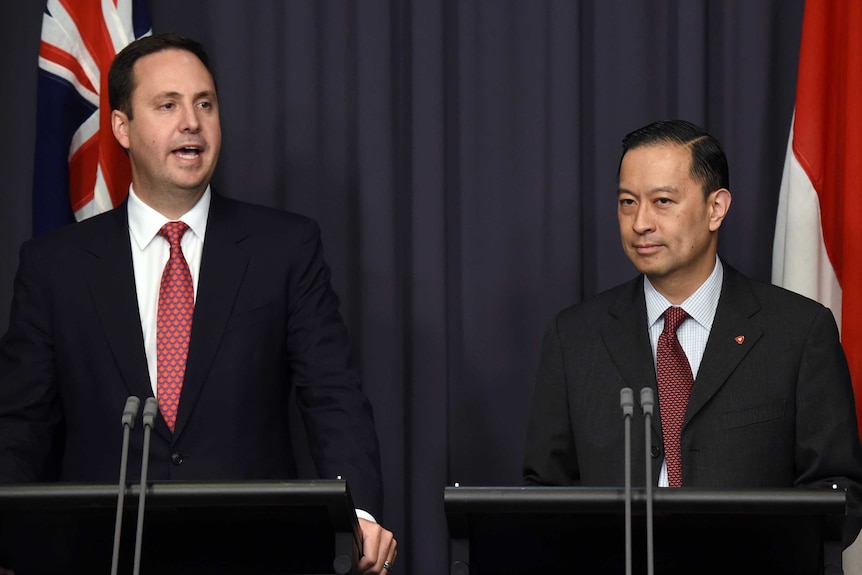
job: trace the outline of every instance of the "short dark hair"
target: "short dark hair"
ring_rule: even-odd
[[[134,75],[134,66],[139,59],[150,54],[173,49],[186,51],[195,55],[203,64],[210,74],[215,85],[215,76],[211,67],[209,58],[202,44],[194,40],[172,33],[163,33],[140,38],[129,44],[117,54],[112,63],[108,75],[108,83],[109,103],[112,110],[120,110],[132,119],[131,98],[135,88]]]
[[[702,128],[690,122],[682,120],[666,120],[652,123],[630,133],[623,138],[622,144],[623,150],[620,162],[628,151],[640,147],[661,144],[675,144],[688,147],[691,151],[691,160],[690,173],[693,179],[703,186],[704,193],[707,197],[711,192],[721,188],[729,189],[729,170],[726,156],[719,142]]]

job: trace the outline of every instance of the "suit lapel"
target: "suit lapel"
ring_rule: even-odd
[[[88,261],[85,272],[96,311],[121,374],[130,394],[144,398],[153,395],[149,377],[139,313],[131,254],[131,247],[127,221],[127,208],[125,203],[103,218],[104,228],[97,228],[97,233],[90,235],[84,249],[92,256]]]
[[[689,402],[683,427],[708,403],[763,334],[763,329],[752,319],[760,308],[746,278],[724,263],[724,280],[715,318]],[[656,389],[656,377],[653,356],[646,325],[646,309],[641,278],[627,285],[609,309],[611,319],[602,329],[602,339],[627,385],[635,391],[636,402],[640,402],[639,390],[646,386]],[[652,421],[653,430],[660,435],[660,417],[657,405]]]
[[[174,436],[179,436],[190,417],[208,374],[232,310],[250,258],[238,245],[249,233],[227,204],[228,200],[213,193],[211,202],[202,257],[187,364]]]
[[[747,279],[727,264],[724,264],[724,280],[715,318],[706,347],[691,394],[683,427],[693,418],[716,393],[763,334],[763,329],[752,320],[761,307],[752,292]]]
[[[626,383],[634,392],[636,403],[640,403],[640,390],[644,387],[656,388],[656,378],[652,353],[646,322],[646,306],[643,291],[643,276],[627,284],[618,298],[608,309],[612,319],[603,326],[602,337],[612,359]],[[658,417],[653,417],[653,427],[659,432]]]

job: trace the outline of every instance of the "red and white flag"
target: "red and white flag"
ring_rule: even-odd
[[[819,301],[831,309],[838,322],[853,381],[858,419],[862,425],[862,32],[862,3],[857,0],[806,0],[801,43],[795,110],[781,187],[774,245],[772,278],[775,283]]]
[[[33,229],[36,234],[82,219],[113,208],[125,199],[131,178],[128,158],[112,135],[107,90],[107,74],[114,56],[132,40],[150,33],[149,18],[143,0],[48,0],[43,18],[39,59],[36,153],[34,168],[33,207]]]

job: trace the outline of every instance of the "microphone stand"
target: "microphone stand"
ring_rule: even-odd
[[[651,441],[651,420],[654,409],[654,390],[648,386],[641,389],[641,403],[644,415],[645,449],[645,475],[646,497],[647,549],[647,571],[648,575],[654,575],[653,503]]]
[[[620,390],[620,404],[623,411],[624,419],[624,455],[625,459],[624,463],[625,485],[625,545],[626,567],[626,575],[632,575],[632,490],[631,467],[631,422],[633,414],[634,399],[632,389],[627,387]]]
[[[151,430],[154,424],[155,417],[158,411],[158,405],[157,400],[153,397],[148,397],[145,402],[143,413],[144,439],[142,456],[140,486],[134,557],[133,575],[139,575],[140,569],[142,538],[146,493]]]
[[[140,399],[136,396],[129,396],[126,401],[123,412],[122,419],[123,435],[122,442],[117,505],[115,522],[114,535],[111,570],[111,575],[117,575],[122,522],[124,506],[124,499],[126,487],[127,467],[130,434],[130,430],[134,427],[134,422],[140,407]]]

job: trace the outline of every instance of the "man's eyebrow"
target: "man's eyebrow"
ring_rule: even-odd
[[[176,98],[180,96],[180,93],[175,91],[165,91],[167,92],[162,92],[155,94],[152,98],[153,101],[166,98]]]
[[[645,194],[668,193],[676,194],[680,193],[679,189],[673,186],[660,186],[647,190]],[[630,190],[620,186],[618,186],[617,193],[619,194],[624,193],[628,193],[635,194]]]
[[[182,93],[175,91],[167,91],[155,94],[152,99],[155,100],[167,98],[177,98],[182,97]],[[217,95],[215,91],[211,90],[206,90],[194,94],[193,99],[208,98],[216,99]]]
[[[660,186],[647,191],[651,194],[658,193],[667,193],[678,194],[680,193],[679,189],[673,186]]]

